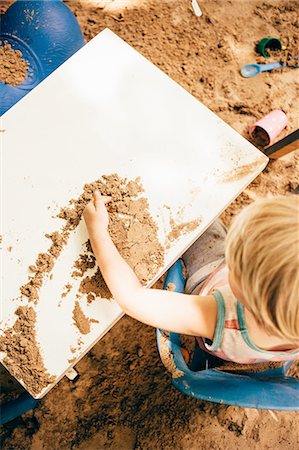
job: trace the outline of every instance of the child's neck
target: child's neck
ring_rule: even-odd
[[[280,351],[278,350],[285,351],[292,350],[296,350],[296,347],[292,344],[291,344],[285,339],[278,337],[270,335],[264,330],[261,327],[256,321],[254,317],[245,307],[244,310],[245,314],[245,318],[248,334],[251,340],[257,347],[267,351],[275,350]]]

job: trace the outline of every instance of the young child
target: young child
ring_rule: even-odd
[[[84,211],[84,217],[93,251],[102,274],[114,298],[128,315],[148,325],[177,333],[196,336],[200,347],[217,357],[242,364],[299,359],[299,254],[298,199],[295,195],[257,201],[244,209],[236,218],[227,235],[220,223],[216,222],[183,256],[188,275],[185,294],[161,290],[143,288],[133,271],[121,256],[112,241],[108,232],[109,217],[105,205],[105,199],[99,192],[95,192],[93,201],[88,204]],[[221,248],[225,237],[225,264]]]

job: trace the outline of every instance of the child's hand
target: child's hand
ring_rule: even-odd
[[[105,204],[111,201],[111,197],[102,196],[99,191],[95,191],[93,195],[93,200],[90,201],[83,211],[83,215],[89,235],[91,235],[96,231],[106,231],[108,227],[109,221],[109,216]]]

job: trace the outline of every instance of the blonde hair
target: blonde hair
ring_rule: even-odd
[[[286,338],[290,342],[299,344],[299,236],[298,221],[299,203],[297,195],[290,195],[256,201],[247,207],[237,216],[229,230],[226,240],[226,260],[230,269],[233,273],[244,299],[244,305],[253,315],[259,324],[268,332],[280,337]]]

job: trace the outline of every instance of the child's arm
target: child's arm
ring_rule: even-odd
[[[149,289],[143,287],[133,271],[121,256],[112,241],[108,232],[108,215],[103,198],[97,191],[94,195],[94,200],[89,203],[83,214],[85,220],[93,250],[103,277],[111,292],[113,297],[127,314],[142,322],[157,328],[161,328],[170,331],[186,334],[202,336],[213,340],[217,317],[217,305],[214,296],[202,297],[177,293],[163,290]]]

